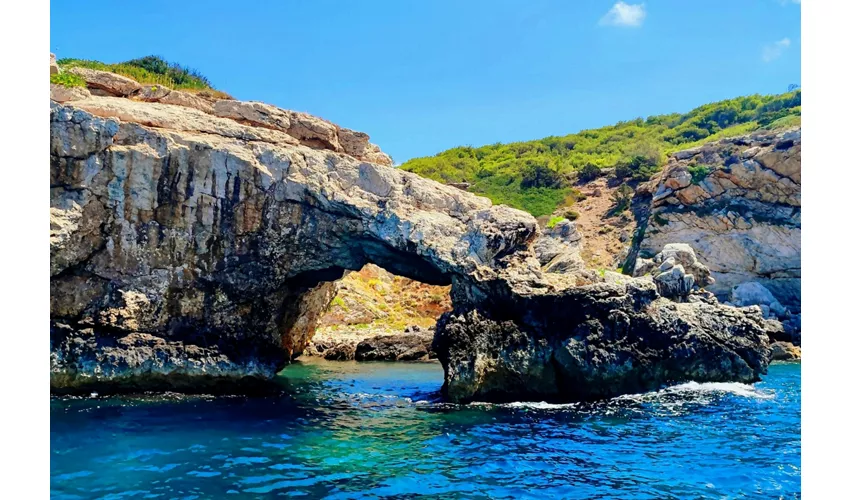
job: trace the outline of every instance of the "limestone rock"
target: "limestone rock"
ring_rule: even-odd
[[[57,63],[55,54],[51,53],[50,54],[50,74],[57,74],[61,71],[60,70]]]
[[[449,400],[524,398],[528,395],[565,400],[586,399],[654,389],[685,380],[754,382],[767,368],[769,334],[782,325],[764,320],[754,308],[735,309],[704,302],[675,303],[659,297],[653,281],[611,273],[603,277],[582,269],[566,274],[544,273],[533,247],[541,231],[531,215],[388,166],[353,158],[333,142],[336,125],[295,113],[288,132],[253,126],[186,107],[127,99],[94,96],[65,104],[51,102],[51,391],[62,392],[182,389],[212,391],[267,380],[305,350],[319,318],[334,296],[336,279],[371,262],[395,274],[434,285],[450,285],[454,311],[440,318],[434,343],[445,372],[444,392]],[[363,352],[389,351],[398,359],[418,358],[423,349],[413,344],[404,351],[376,346]]]
[[[566,273],[578,271],[585,266],[580,254],[582,237],[575,222],[565,220],[560,222],[551,228],[546,228],[534,243],[534,251],[544,270],[551,273]]]
[[[142,85],[142,87],[134,97],[137,99],[149,102],[159,102],[173,91],[166,86],[158,84],[156,85],[150,84]]]
[[[754,382],[766,369],[769,359],[767,325],[758,312],[704,303],[676,303],[658,298],[651,280],[620,276],[620,284],[614,281],[566,290],[558,295],[520,297],[512,309],[481,311],[457,311],[444,315],[438,324],[434,345],[446,371],[444,393],[453,401],[487,400],[492,401],[521,400],[572,401],[591,400],[644,391],[677,381],[715,381],[732,379],[744,382]]]
[[[275,144],[297,144],[297,140],[282,132],[243,125],[231,120],[212,116],[194,108],[168,105],[162,103],[149,103],[111,97],[101,97],[93,96],[87,99],[73,102],[75,109],[84,110],[93,115],[113,118],[129,123],[181,132],[200,133],[209,134],[223,138],[265,142]],[[134,126],[128,126],[124,128],[130,133]],[[215,137],[207,138],[213,142],[219,139]],[[167,97],[177,92],[173,90]]]
[[[115,96],[128,96],[140,90],[142,86],[137,82],[130,78],[110,72],[78,67],[73,67],[66,70],[81,77],[85,80],[87,87],[101,90]]]
[[[229,100],[220,100],[213,105],[213,113],[217,116],[228,118],[253,125],[287,132],[291,124],[291,112],[269,105],[260,102]]]
[[[67,87],[63,85],[51,84],[50,87],[50,100],[62,103],[72,101],[76,101],[88,98],[92,95],[85,87]]]
[[[659,292],[662,297],[675,298],[682,298],[689,295],[694,285],[694,275],[686,274],[682,265],[678,264],[672,265],[672,267],[664,270],[654,277],[655,282]],[[672,259],[666,262],[672,262]]]
[[[801,349],[789,342],[774,342],[771,346],[771,361],[776,361],[797,360],[801,359]]]
[[[210,114],[214,113],[212,106],[205,100],[188,92],[176,90],[172,90],[157,101],[161,103],[185,107],[196,109],[205,113]]]
[[[780,304],[769,290],[759,282],[747,282],[735,286],[732,290],[731,299],[732,304],[740,307],[754,305],[761,307],[765,313],[765,317],[777,317],[785,319],[788,315],[788,309]]]
[[[391,157],[385,153],[376,145],[371,143],[366,146],[366,151],[362,160],[384,166],[393,166],[393,161]]]
[[[391,161],[382,153],[378,147],[369,143],[369,138],[367,134],[340,127],[321,119],[305,113],[294,112],[259,102],[230,100],[220,100],[215,103],[213,111],[215,115],[259,127],[263,127],[284,132],[299,140],[304,145],[346,153],[356,158],[384,165],[392,165]]]
[[[654,259],[656,263],[662,263],[672,259],[673,264],[679,264],[684,268],[685,272],[694,276],[694,282],[697,286],[704,287],[714,284],[715,280],[710,275],[710,271],[708,267],[698,261],[697,257],[693,249],[688,244],[680,243],[671,243],[665,245],[660,252],[656,255]]]
[[[354,359],[360,361],[410,361],[424,359],[428,359],[434,334],[433,330],[416,330],[394,335],[379,336],[361,341],[356,348]]]
[[[290,127],[287,132],[300,141],[304,145],[323,149],[327,149],[338,152],[343,150],[339,143],[339,139],[334,124],[322,119],[305,113],[297,112],[292,112],[290,119]]]
[[[651,259],[647,259],[637,258],[634,268],[633,272],[633,276],[638,277],[644,276],[651,273],[656,269],[656,265],[655,261]]]
[[[361,159],[365,157],[369,143],[369,137],[366,133],[355,131],[345,128],[339,128],[338,131],[339,142],[343,150],[347,153],[355,157]]]
[[[690,245],[699,261],[710,270],[715,283],[703,285],[724,301],[729,300],[733,286],[757,280],[792,314],[800,312],[801,226],[801,136],[799,127],[785,131],[760,133],[725,139],[675,154],[654,183],[654,195],[643,223],[643,238],[634,240],[631,255],[647,259],[661,252],[671,242]],[[707,169],[704,178],[695,183],[690,172],[699,165]],[[702,283],[701,272],[691,270],[684,268]]]

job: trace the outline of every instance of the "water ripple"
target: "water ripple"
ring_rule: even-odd
[[[419,495],[443,498],[798,498],[800,493],[800,364],[776,364],[760,384],[688,383],[653,392],[591,403],[555,404],[543,402],[454,405],[437,400],[443,374],[438,364],[407,364],[314,362],[294,364],[283,372],[281,396],[261,398],[219,398],[175,395],[114,398],[56,398],[51,401],[51,496],[57,498],[218,498],[285,495],[312,498],[405,498]]]

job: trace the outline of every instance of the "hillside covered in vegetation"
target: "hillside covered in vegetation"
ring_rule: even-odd
[[[538,140],[505,144],[500,143],[479,147],[456,147],[433,156],[411,159],[399,168],[445,183],[469,183],[469,190],[489,198],[495,203],[504,204],[527,211],[536,216],[552,214],[558,208],[571,205],[579,195],[573,186],[577,181],[590,180],[600,175],[603,168],[614,168],[618,178],[645,181],[665,163],[668,154],[724,137],[744,134],[762,128],[775,128],[799,124],[801,111],[801,92],[797,90],[779,95],[755,95],[726,100],[701,106],[685,114],[678,113],[640,118],[564,136],[552,136]]]

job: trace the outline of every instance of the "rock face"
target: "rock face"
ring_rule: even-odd
[[[503,283],[501,254],[518,251],[537,231],[532,216],[400,171],[360,161],[348,155],[306,147],[283,132],[246,126],[224,118],[198,116],[194,109],[106,97],[92,97],[69,106],[51,104],[51,207],[52,371],[55,391],[101,384],[143,387],[152,376],[164,379],[195,377],[201,382],[244,377],[268,378],[301,352],[332,295],[332,283],[347,269],[359,269],[369,261],[397,274],[431,284],[448,285],[457,277],[470,281],[481,294],[494,282]],[[533,260],[515,278],[521,283],[538,278],[539,268]],[[144,351],[137,349],[140,341],[120,341],[135,334],[144,334]]]
[[[756,381],[768,361],[767,332],[782,328],[777,322],[764,322],[757,308],[736,309],[702,302],[676,303],[659,298],[652,280],[619,275],[602,283],[568,289],[556,295],[547,294],[517,297],[511,309],[507,306],[484,313],[479,310],[449,312],[439,321],[434,346],[446,369],[446,392],[454,400],[486,399],[495,401],[524,400],[570,401],[595,399],[643,391],[676,381],[692,380],[705,381],[736,380],[746,382]]]
[[[445,370],[444,394],[451,401],[540,397],[562,400],[587,399],[652,389],[680,381],[757,380],[766,369],[769,357],[767,335],[776,323],[764,320],[756,308],[735,309],[702,301],[675,303],[659,297],[651,280],[581,271],[562,274],[544,273],[533,249],[540,232],[533,216],[405,172],[356,158],[344,149],[363,136],[332,139],[331,129],[296,116],[297,127],[281,130],[205,113],[192,108],[113,97],[94,96],[64,104],[51,102],[51,389],[56,392],[164,389],[209,390],[267,380],[303,351],[342,274],[371,262],[395,274],[434,285],[450,285],[454,310],[439,321],[434,345]],[[368,352],[386,349],[376,344]]]
[[[710,270],[704,265],[698,261],[694,251],[689,245],[676,243],[666,245],[652,260],[638,258],[632,273],[635,276],[651,275],[660,294],[664,297],[679,301],[688,297],[696,287],[700,288],[709,286],[715,282],[710,275]]]
[[[68,72],[80,76],[86,83],[88,87],[101,90],[110,95],[117,96],[128,96],[140,90],[143,87],[137,82],[130,78],[110,72],[78,67],[68,68]]]
[[[535,240],[534,250],[545,272],[556,273],[564,273],[575,272],[583,268],[584,264],[580,254],[582,237],[575,222],[565,220],[560,222],[551,228],[546,228],[540,236]]]
[[[801,357],[801,349],[789,342],[780,342],[782,341],[771,344],[771,361],[788,361],[799,360]]]
[[[424,329],[417,326],[412,326],[401,332],[382,334],[362,334],[351,332],[330,334],[326,333],[319,333],[312,339],[305,352],[306,355],[320,357],[330,360],[347,361],[351,360],[362,361],[414,361],[436,359],[436,355],[432,349],[434,334],[434,328]]]
[[[722,300],[729,300],[733,287],[746,282],[757,282],[767,288],[781,304],[793,313],[800,312],[801,192],[801,134],[799,128],[777,133],[759,133],[723,140],[690,150],[676,153],[662,173],[645,185],[645,189],[653,192],[650,212],[644,224],[644,238],[636,238],[636,254],[644,259],[655,256],[669,243],[683,243],[691,247],[699,261],[709,268],[716,282],[706,286]]]
[[[84,87],[68,87],[56,84],[51,84],[50,89],[50,100],[61,103],[71,101],[83,100],[91,97],[91,93]]]

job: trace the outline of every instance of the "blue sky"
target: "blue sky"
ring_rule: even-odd
[[[390,0],[236,1],[174,2],[147,0],[142,3],[51,1],[50,50],[60,57],[77,57],[112,62],[153,54],[197,68],[219,88],[242,100],[258,100],[318,115],[341,125],[365,132],[398,162],[461,145],[480,145],[561,135],[641,116],[685,111],[704,103],[746,94],[783,92],[789,83],[800,83],[800,0],[647,0],[640,2],[541,0],[438,0],[416,1]]]

